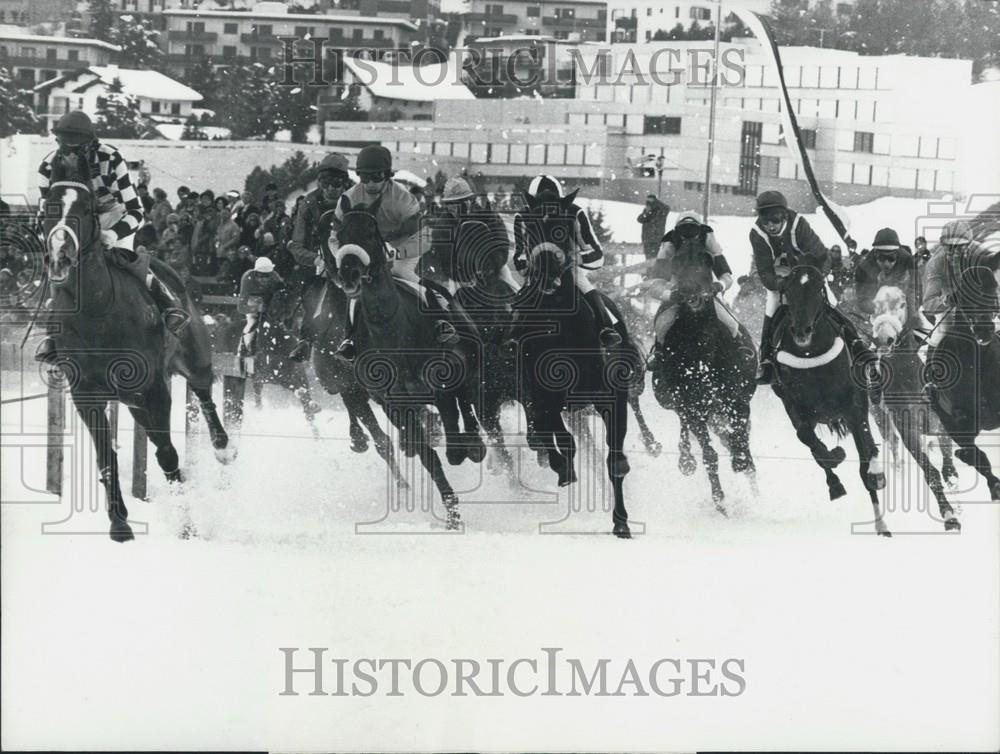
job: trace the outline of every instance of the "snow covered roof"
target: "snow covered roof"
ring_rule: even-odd
[[[101,48],[113,52],[119,52],[121,48],[115,45],[97,39],[82,37],[75,37],[53,36],[26,33],[23,27],[0,26],[0,39],[12,41],[31,42],[42,44],[46,43],[53,44],[73,44]]]
[[[297,22],[303,25],[310,25],[326,22],[336,22],[350,24],[376,24],[382,26],[393,25],[416,31],[418,27],[408,20],[397,18],[382,18],[373,16],[351,15],[313,14],[264,13],[227,10],[208,10],[172,9],[159,12],[165,16],[187,16],[203,18],[225,18],[229,20],[236,20],[243,19],[255,21],[260,20],[280,20],[290,22]]]
[[[37,92],[44,91],[79,79],[88,73],[95,77],[82,82],[79,86],[70,90],[76,92],[81,92],[93,86],[99,81],[105,84],[111,84],[117,77],[121,82],[124,91],[131,96],[154,100],[198,102],[203,99],[201,94],[187,86],[157,71],[140,69],[126,69],[113,66],[91,66],[86,69],[68,74],[43,82],[33,89]]]
[[[181,140],[185,125],[173,123],[160,123],[155,126],[156,131],[165,138],[169,140],[177,141]],[[228,139],[231,135],[230,129],[222,127],[204,126],[200,126],[200,131],[209,139],[219,138]],[[191,144],[196,144],[196,141],[192,141]]]
[[[353,73],[358,83],[367,88],[374,96],[388,99],[418,101],[451,100],[473,100],[476,96],[461,82],[461,70],[447,62],[430,64],[417,67],[406,64],[398,65],[366,60],[360,62],[346,55],[342,61]]]

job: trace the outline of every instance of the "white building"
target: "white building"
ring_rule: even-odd
[[[488,0],[469,0],[466,10],[462,12],[462,29],[459,39],[459,44],[467,44],[471,39],[479,37],[496,37],[517,34],[521,35],[550,36],[565,40],[588,41],[606,41],[608,3],[604,0]]]
[[[115,79],[121,81],[123,92],[137,99],[141,113],[155,122],[168,123],[183,123],[190,114],[194,104],[202,100],[201,94],[157,71],[119,68],[115,66],[90,66],[35,86],[36,106],[39,117],[44,119],[49,130],[62,115],[71,110],[82,110],[93,118],[97,113],[100,99],[105,98]]]
[[[666,2],[659,0],[608,0],[608,39],[615,43],[640,43],[652,41],[658,32],[668,33],[679,24],[687,31],[695,21],[702,29],[713,24],[717,8],[715,0],[685,0],[681,2]],[[736,7],[767,14],[771,6],[771,0],[726,0],[722,4],[722,16],[725,20]]]
[[[62,74],[93,65],[106,65],[114,60],[114,56],[120,51],[118,47],[96,39],[41,35],[32,33],[26,27],[0,26],[0,65],[8,69],[19,86],[24,89],[32,89],[37,83],[56,78]]]

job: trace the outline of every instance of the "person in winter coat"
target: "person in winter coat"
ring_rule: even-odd
[[[669,206],[662,202],[653,194],[648,194],[646,200],[646,204],[642,213],[638,216],[637,220],[642,226],[642,241],[645,255],[647,259],[655,259],[659,251],[660,244],[665,232],[667,217],[670,210]]]
[[[195,273],[208,276],[215,273],[215,237],[218,224],[218,213],[214,206],[214,193],[210,190],[206,190],[199,196],[197,213],[191,238],[191,249]]]
[[[215,241],[216,255],[219,260],[227,258],[230,252],[236,252],[240,245],[240,228],[235,222],[227,206],[222,206],[219,211],[219,223],[216,233]]]
[[[164,190],[156,187],[153,191],[154,203],[152,208],[149,214],[151,222],[157,233],[158,237],[162,237],[162,235],[167,226],[167,218],[173,213],[173,209]]]
[[[781,290],[786,276],[793,267],[804,264],[813,266],[825,274],[829,273],[830,265],[827,249],[803,217],[789,208],[785,197],[779,191],[764,191],[757,198],[757,219],[751,229],[749,237],[759,277],[767,292],[758,371],[756,377],[758,384],[772,384],[774,375],[773,360],[775,323],[784,313]],[[850,350],[853,363],[866,364],[871,354],[867,346],[860,338],[852,322],[834,306],[828,305],[828,313],[839,327]]]
[[[856,285],[856,304],[859,310],[871,315],[875,310],[874,300],[879,290],[884,286],[893,286],[898,288],[906,295],[908,315],[911,324],[919,323],[920,317],[917,307],[922,300],[919,276],[916,267],[916,260],[909,248],[900,244],[898,235],[892,228],[883,228],[877,232],[871,250],[862,256],[862,260],[855,271]]]

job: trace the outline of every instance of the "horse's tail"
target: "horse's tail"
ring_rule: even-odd
[[[829,428],[834,432],[838,439],[843,439],[849,435],[849,429],[845,419],[841,418],[837,418],[828,423]]]

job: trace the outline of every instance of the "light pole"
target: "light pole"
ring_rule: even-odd
[[[664,168],[664,157],[662,154],[656,159],[657,180],[658,184],[657,191],[657,197],[662,200],[662,175]]]
[[[712,164],[714,152],[715,122],[717,99],[718,75],[718,63],[720,39],[721,13],[721,0],[716,0],[717,8],[717,17],[715,22],[714,41],[714,51],[712,65],[709,134],[705,180],[705,191],[703,203],[703,222],[708,222],[710,208]]]

